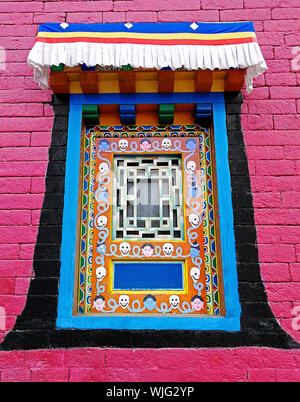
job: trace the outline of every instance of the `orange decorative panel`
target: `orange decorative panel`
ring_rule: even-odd
[[[219,313],[218,278],[215,251],[215,233],[210,236],[209,217],[213,219],[213,209],[209,210],[208,203],[213,203],[208,178],[211,173],[211,166],[207,169],[205,157],[210,155],[209,149],[205,150],[205,141],[209,138],[207,133],[192,133],[194,137],[184,136],[172,136],[172,133],[164,132],[161,137],[114,136],[112,132],[108,139],[92,131],[93,140],[87,143],[85,158],[88,166],[84,165],[83,176],[89,176],[89,183],[84,183],[82,222],[86,221],[82,227],[81,240],[78,301],[78,312],[89,314],[131,314],[144,315],[159,314],[198,315]]]

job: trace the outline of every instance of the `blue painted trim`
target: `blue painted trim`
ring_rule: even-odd
[[[223,103],[213,103],[213,114],[215,145],[216,168],[217,176],[219,207],[220,230],[222,253],[223,276],[225,300],[226,317],[239,317],[241,312],[239,300],[235,244],[234,228],[233,224],[234,222],[231,193],[231,182],[228,158],[228,146],[226,120],[225,102]]]
[[[198,27],[195,31],[190,27],[191,22],[173,22],[169,23],[134,23],[130,29],[127,28],[124,23],[103,23],[82,24],[78,23],[70,24],[65,29],[58,23],[47,23],[39,25],[39,32],[90,32],[94,33],[99,32],[113,32],[150,33],[182,33],[205,34],[232,33],[233,32],[255,32],[254,26],[253,22],[204,23],[198,22]]]
[[[120,120],[121,124],[125,126],[128,125],[136,125],[136,115],[134,114],[120,114]]]
[[[120,114],[129,115],[127,114],[131,115],[135,115],[136,111],[135,109],[136,109],[135,105],[120,105]]]
[[[240,321],[238,317],[228,318],[221,317],[217,318],[213,317],[206,318],[184,317],[133,317],[110,316],[100,317],[91,317],[87,316],[81,317],[77,316],[71,317],[66,316],[57,318],[57,328],[62,329],[68,328],[75,329],[117,329],[140,330],[146,329],[161,330],[194,330],[235,331],[239,331],[240,325]]]
[[[72,315],[72,311],[75,273],[74,271],[75,261],[76,237],[78,198],[80,159],[81,132],[82,122],[82,105],[75,105],[70,108],[69,117],[69,121],[66,164],[65,185],[63,224],[61,252],[61,262],[60,283],[58,305],[58,318],[63,317],[68,311],[68,315]]]
[[[164,104],[181,103],[224,103],[224,98],[223,93],[168,93],[164,94],[158,93],[146,93],[124,94],[115,93],[117,94],[92,94],[90,95],[74,94],[70,96],[70,105],[93,104],[113,104],[117,105],[122,104],[159,104],[166,103]]]
[[[200,103],[202,104],[196,104],[196,109],[195,113],[198,114],[204,113],[209,114],[213,113],[212,112],[212,104],[208,103],[210,104]]]
[[[233,218],[230,175],[228,160],[228,148],[226,122],[225,102],[223,93],[191,93],[187,94],[134,94],[70,95],[70,107],[66,172],[61,257],[61,270],[57,326],[59,328],[90,329],[155,329],[239,331],[241,310],[239,301]],[[73,316],[72,309],[74,285],[74,277],[76,234],[77,203],[80,161],[80,147],[82,104],[119,104],[142,103],[213,103],[213,113],[218,191],[222,256],[226,317],[206,317],[202,318],[192,317],[149,317],[99,316],[95,317],[87,316]]]

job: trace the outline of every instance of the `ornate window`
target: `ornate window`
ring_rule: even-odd
[[[60,285],[57,327],[62,328],[157,329],[192,329],[239,330],[240,322],[230,177],[228,162],[224,92],[241,90],[245,82],[249,92],[252,88],[252,80],[267,68],[257,42],[253,23],[187,23],[45,24],[40,26],[36,43],[29,55],[27,62],[35,68],[35,79],[43,89],[47,87],[48,69],[51,65],[50,86],[56,94],[70,94],[70,106]],[[136,109],[141,114],[150,113],[151,118],[136,120]],[[185,127],[194,123],[201,126]],[[111,116],[103,120],[102,114]]]
[[[228,170],[226,153],[218,160],[215,155],[223,155],[220,146],[226,134],[216,124],[202,127],[198,125],[109,126],[84,127],[81,133],[81,151],[78,139],[74,141],[74,131],[78,133],[78,106],[71,103],[69,139],[71,150],[66,179],[72,182],[73,200],[69,192],[65,206],[65,217],[72,216],[73,222],[77,221],[77,233],[67,240],[65,227],[62,245],[62,271],[58,320],[58,326],[79,328],[160,329],[166,328],[183,329],[235,329],[239,327],[239,307],[236,288],[234,242],[230,245],[231,229],[229,224],[227,233],[222,232],[222,215],[226,222],[231,218],[223,215],[228,212],[230,188],[223,193],[224,181],[229,180],[220,168],[220,160]],[[79,197],[75,197],[73,162],[76,154],[79,170]],[[218,122],[218,101],[215,106],[214,122]],[[73,293],[68,279],[73,275]],[[66,253],[72,256],[67,265]],[[219,186],[218,168],[222,180]],[[73,253],[69,250],[73,240]],[[74,205],[74,199],[81,201]],[[216,141],[216,135],[221,137]]]

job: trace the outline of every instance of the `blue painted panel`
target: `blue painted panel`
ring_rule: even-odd
[[[208,23],[198,22],[198,27],[196,31],[192,30],[191,26],[191,22],[179,22],[153,23],[134,23],[130,29],[130,32],[135,33],[165,33],[169,34],[176,33],[212,34],[239,32],[255,32],[255,30],[253,22],[224,22],[220,23],[216,22],[212,23]],[[90,32],[94,33],[101,32],[128,32],[128,29],[124,23],[88,23],[90,24],[82,23],[77,23],[69,24],[68,27],[64,28],[58,23],[47,23],[39,25],[39,32]]]
[[[120,120],[123,125],[135,125],[136,123],[136,115],[134,114],[120,114]]]
[[[202,104],[197,104],[196,107],[196,114],[206,113],[207,114],[211,114],[212,112],[212,104],[208,103],[210,104],[200,103]]]
[[[183,263],[179,262],[133,262],[114,262],[114,278],[113,289],[116,290],[161,290],[184,290],[183,271]]]
[[[135,114],[135,105],[120,105],[120,114]]]
[[[95,67],[89,67],[85,65],[87,64],[82,64],[82,71],[95,71]]]
[[[195,123],[200,125],[209,124],[211,118],[211,114],[209,113],[197,113],[195,116]]]
[[[192,103],[219,103],[224,104],[224,97],[223,93],[202,93],[197,93],[144,93],[122,94],[117,93],[111,94],[93,94],[89,95],[85,94],[74,94],[70,95],[70,105],[95,104],[111,104],[115,105],[130,104],[149,104]]]

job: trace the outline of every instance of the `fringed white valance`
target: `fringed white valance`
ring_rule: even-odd
[[[256,38],[252,23],[217,23],[207,24],[173,23],[171,24],[62,24],[45,24],[40,27],[36,42],[28,57],[28,64],[34,68],[34,78],[39,84],[42,89],[48,88],[48,67],[63,64],[68,67],[74,67],[84,64],[89,67],[106,66],[121,67],[128,64],[135,68],[153,68],[160,69],[168,67],[174,70],[181,68],[189,70],[207,69],[211,70],[236,68],[241,69],[246,69],[246,86],[249,93],[253,88],[253,79],[266,71],[267,67]]]

